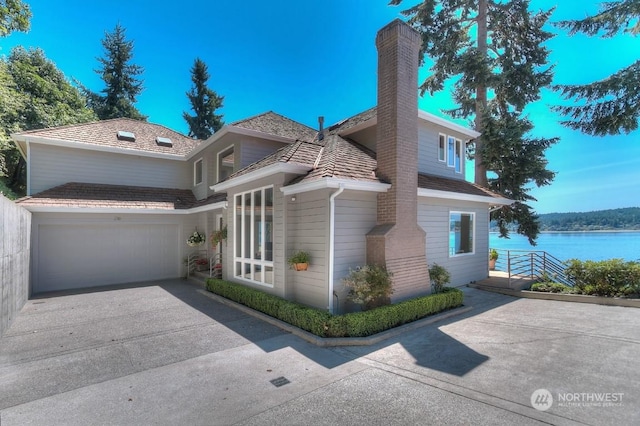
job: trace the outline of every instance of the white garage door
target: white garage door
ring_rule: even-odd
[[[38,229],[38,252],[35,278],[33,288],[34,293],[67,289],[71,289],[178,277],[180,273],[180,263],[178,255],[178,225],[109,224],[99,225],[57,225],[40,225]]]

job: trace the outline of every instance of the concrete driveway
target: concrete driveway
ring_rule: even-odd
[[[637,309],[513,298],[466,288],[465,303],[474,308],[468,313],[397,336],[373,346],[319,348],[277,328],[206,297],[196,284],[178,280],[76,294],[56,295],[30,300],[0,342],[0,425],[157,425],[373,424],[505,424],[640,424],[640,313]],[[537,390],[534,401],[540,410],[532,407],[531,396]]]

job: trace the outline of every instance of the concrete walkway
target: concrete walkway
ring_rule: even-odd
[[[373,424],[485,424],[489,425],[540,424],[640,424],[640,312],[636,309],[516,298],[465,288],[465,303],[474,308],[467,313],[369,346],[321,348],[198,293],[198,285],[178,280],[78,294],[58,295],[30,300],[0,342],[0,425],[158,425]],[[554,400],[537,399],[542,412],[531,407],[531,394],[538,389],[546,389]],[[592,400],[616,393],[617,403],[602,404]]]

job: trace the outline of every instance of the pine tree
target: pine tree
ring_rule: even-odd
[[[19,0],[0,0],[0,37],[4,37],[15,31],[27,32],[30,27],[30,21],[32,14],[29,5]]]
[[[138,78],[144,71],[143,67],[130,63],[133,56],[133,41],[127,41],[125,37],[125,29],[118,23],[111,33],[106,32],[105,37],[101,42],[104,49],[104,57],[97,59],[102,66],[97,72],[101,77],[106,87],[101,91],[102,95],[90,91],[84,88],[84,92],[87,97],[89,106],[93,108],[100,119],[106,119],[126,117],[145,121],[147,117],[141,114],[134,105],[137,97],[143,91],[143,82]]]
[[[192,87],[186,94],[191,104],[191,108],[196,115],[192,116],[187,112],[183,112],[183,116],[189,126],[189,136],[204,140],[220,129],[223,125],[223,116],[215,114],[216,110],[222,107],[224,97],[218,96],[216,92],[208,88],[206,84],[210,76],[207,69],[207,65],[197,57],[191,70],[191,79],[193,83]]]
[[[409,19],[409,23],[422,34],[421,63],[432,60],[431,74],[420,86],[421,95],[443,90],[446,82],[453,81],[453,99],[458,107],[445,112],[455,118],[473,118],[476,130],[483,134],[475,141],[475,148],[469,153],[475,160],[475,180],[478,184],[500,192],[517,202],[513,205],[493,212],[492,219],[498,220],[502,236],[508,235],[507,223],[518,222],[518,233],[525,234],[533,245],[539,232],[539,223],[531,207],[525,203],[535,200],[529,193],[531,182],[538,186],[550,184],[554,176],[553,172],[546,170],[547,163],[543,151],[558,140],[554,138],[533,138],[526,136],[534,127],[523,113],[527,104],[539,100],[541,89],[551,84],[554,70],[547,63],[548,51],[542,44],[553,35],[541,29],[553,11],[529,12],[529,0],[514,0],[506,2],[491,0],[426,0],[403,12]],[[403,0],[391,0],[392,5],[400,4]]]
[[[571,118],[561,123],[565,125],[591,135],[600,136],[618,134],[622,132],[628,133],[637,129],[640,116],[640,59],[627,67],[602,80],[584,85],[563,85],[557,87],[564,99],[582,103],[580,105],[564,106],[555,106],[554,110]],[[618,0],[601,4],[599,12],[595,15],[579,20],[558,22],[558,26],[569,31],[570,36],[580,32],[593,36],[602,32],[601,37],[610,38],[621,32],[637,36],[640,32],[640,0]]]

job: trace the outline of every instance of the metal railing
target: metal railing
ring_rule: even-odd
[[[209,277],[216,278],[222,278],[222,253],[214,253],[209,260]]]
[[[566,263],[544,251],[508,250],[497,249],[499,255],[496,265],[496,270],[507,272],[509,277],[509,286],[513,280],[526,278],[537,281],[553,281],[573,287],[575,282],[565,274],[565,270],[567,266]]]

